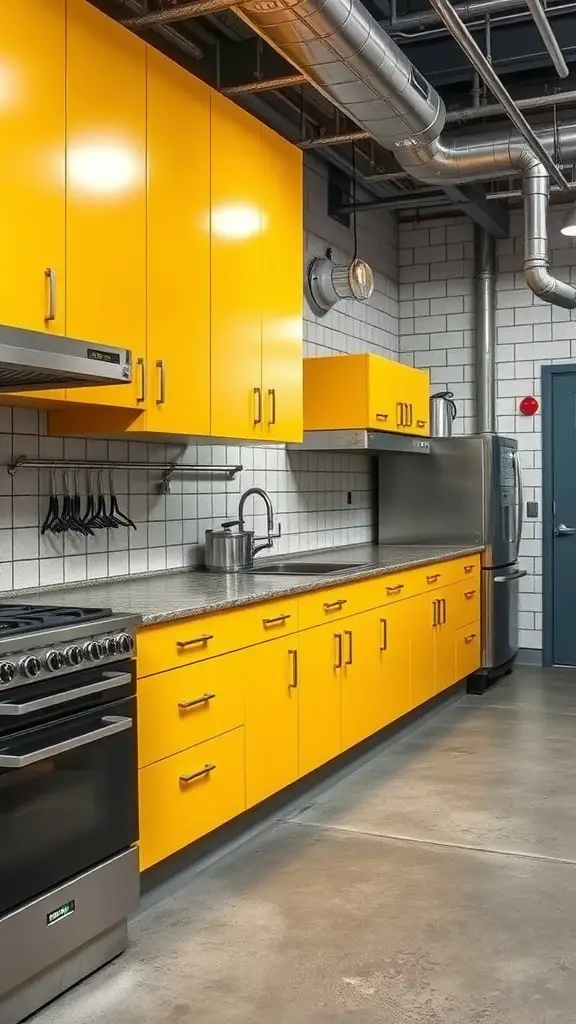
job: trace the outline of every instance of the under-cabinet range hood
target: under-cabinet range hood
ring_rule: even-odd
[[[290,450],[338,452],[349,453],[354,452],[378,454],[388,452],[410,452],[418,454],[429,454],[431,450],[430,440],[426,438],[366,429],[344,429],[340,430],[304,430],[303,442],[299,444],[294,443],[287,446]]]
[[[9,391],[119,384],[128,384],[132,380],[131,354],[128,350],[111,346],[74,340],[48,334],[0,325],[0,391]]]

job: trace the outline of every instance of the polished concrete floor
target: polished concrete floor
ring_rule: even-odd
[[[147,907],[133,924],[130,951],[31,1020],[37,1024],[375,1024],[568,1024],[575,1019],[576,993],[576,672],[521,668],[482,697],[466,697],[431,715],[373,752],[355,768],[241,846]]]

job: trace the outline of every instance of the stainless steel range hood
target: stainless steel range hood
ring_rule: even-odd
[[[132,380],[131,352],[125,349],[75,340],[27,330],[0,325],[0,391],[10,391],[120,384],[128,383]]]
[[[345,429],[343,430],[309,430],[304,432],[303,442],[299,444],[294,443],[287,446],[289,450],[300,451],[320,451],[349,453],[354,452],[378,454],[386,452],[409,452],[419,454],[429,454],[432,449],[429,438],[415,437],[387,432],[362,429]]]

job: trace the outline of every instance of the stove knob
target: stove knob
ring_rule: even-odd
[[[64,650],[64,658],[67,665],[72,666],[77,666],[82,663],[84,656],[83,652],[79,646],[75,645],[71,645]]]
[[[65,662],[64,656],[60,650],[49,650],[44,657],[44,663],[46,668],[50,671],[59,671],[64,666]]]
[[[101,659],[104,655],[104,650],[102,644],[98,641],[90,641],[83,645],[83,649],[84,657],[91,661],[96,661]]]
[[[117,638],[113,637],[107,637],[103,639],[102,644],[106,656],[116,656],[119,652],[119,647],[118,643]]]
[[[42,664],[39,658],[35,656],[29,656],[22,658],[19,664],[19,669],[21,674],[28,678],[33,678],[41,672],[42,668]]]
[[[123,654],[130,654],[134,650],[135,644],[134,638],[129,633],[121,633],[115,638],[117,642],[119,652]]]
[[[0,663],[0,684],[9,684],[13,679],[16,672],[16,666],[10,662]]]

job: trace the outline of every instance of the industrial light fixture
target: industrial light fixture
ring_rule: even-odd
[[[573,205],[569,210],[562,226],[560,230],[563,235],[572,237],[576,235],[576,205]]]
[[[374,275],[371,267],[364,261],[355,258],[350,264],[336,265],[329,256],[322,258],[316,258],[311,261],[308,270],[308,283],[311,296],[319,310],[326,312],[342,299],[354,299],[364,302],[371,296],[374,290]]]

